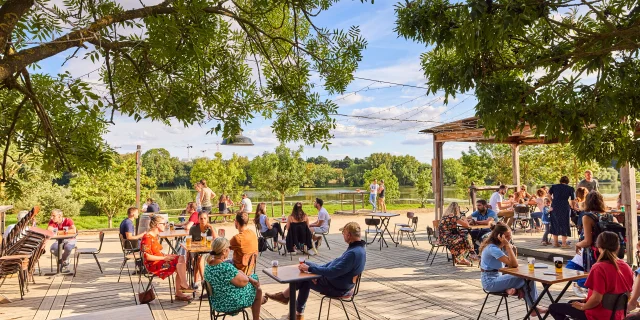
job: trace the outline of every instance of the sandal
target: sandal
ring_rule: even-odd
[[[267,303],[269,299],[265,294],[262,299],[261,305],[263,305]]]
[[[560,245],[556,243],[555,244],[554,242],[553,247],[557,247],[555,248],[560,247]]]
[[[541,244],[542,246],[546,246],[550,245],[550,243],[545,241],[542,241]]]
[[[465,259],[461,259],[463,260],[455,261],[453,262],[457,265],[471,266],[471,262],[470,262]]]
[[[190,302],[194,299],[190,296],[182,296],[176,295],[175,298],[175,300],[179,301],[183,301]]]
[[[572,248],[572,246],[565,244],[561,245],[560,247],[564,249],[568,249]]]

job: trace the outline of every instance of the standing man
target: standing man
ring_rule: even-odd
[[[245,192],[242,196],[242,198],[240,208],[240,213],[244,212],[245,213],[249,213],[253,212],[252,207],[252,203],[247,194]]]
[[[486,228],[478,229],[471,230],[470,232],[476,252],[478,252],[479,245],[475,242],[482,242],[482,237],[491,231],[490,229],[491,225],[496,223],[498,220],[498,216],[493,210],[489,209],[486,200],[482,199],[476,201],[476,209],[471,215],[471,219],[470,224],[475,225],[486,225]]]
[[[62,210],[58,209],[54,209],[51,214],[51,218],[48,224],[47,230],[53,232],[54,228],[58,230],[58,232],[63,232],[64,228],[67,227],[67,234],[76,234],[77,230],[71,218],[64,218]],[[63,259],[63,268],[68,268],[69,264],[69,257],[75,247],[76,243],[75,237],[70,239],[66,239],[62,242],[63,246],[62,261]],[[59,248],[58,247],[58,242],[54,241],[50,248],[51,253],[56,256],[57,256]]]
[[[590,170],[586,170],[584,174],[585,178],[579,182],[578,187],[577,185],[578,188],[582,187],[586,188],[590,193],[593,190],[599,191],[598,190],[599,185],[597,180],[592,178],[592,171]]]
[[[146,212],[149,213],[158,213],[160,212],[160,208],[158,204],[156,203],[154,199],[150,198],[147,198],[147,205]]]
[[[323,206],[323,200],[319,198],[315,198],[314,206],[318,211],[318,220],[315,222],[309,224],[309,228],[313,236],[313,240],[315,243],[316,248],[318,248],[322,242],[321,243],[322,236],[316,236],[315,233],[324,233],[328,231],[329,227],[329,223],[330,217],[328,212]]]
[[[507,225],[510,226],[512,225],[514,214],[513,207],[510,205],[506,205],[502,203],[504,194],[505,195],[508,188],[504,185],[500,185],[498,191],[494,192],[491,197],[489,203],[493,211],[497,213],[498,217],[503,217]]]
[[[127,211],[127,218],[122,221],[119,228],[120,233],[125,240],[129,240],[124,242],[125,249],[138,249],[138,244],[137,240],[141,239],[147,232],[140,233],[142,234],[135,235],[135,231],[134,222],[138,218],[139,214],[138,208],[134,207],[130,207]]]
[[[344,241],[348,244],[347,250],[339,257],[323,265],[316,264],[308,261],[298,266],[299,270],[303,272],[308,272],[323,276],[316,280],[300,282],[296,306],[296,320],[304,320],[304,311],[310,290],[312,290],[331,297],[341,297],[347,295],[355,285],[357,276],[361,274],[365,267],[366,259],[365,242],[360,239],[361,228],[356,222],[349,222],[341,229]],[[265,294],[268,298],[283,304],[288,304],[290,295],[288,288],[283,291],[275,294]]]
[[[376,202],[376,198],[378,193],[379,186],[377,183],[377,179],[374,179],[372,183],[371,183],[369,187],[370,191],[370,196],[369,201],[371,204],[373,208],[373,212],[375,213],[377,208]]]

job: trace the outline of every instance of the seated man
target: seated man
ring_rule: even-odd
[[[236,268],[245,272],[245,274],[251,274],[252,270],[248,268],[249,259],[251,254],[258,253],[258,246],[257,235],[252,231],[248,229],[248,224],[249,220],[247,212],[241,212],[236,215],[234,224],[236,229],[238,230],[238,234],[232,237],[230,241],[230,249],[233,250],[233,263]],[[253,264],[255,265],[255,260]]]
[[[139,245],[138,242],[147,232],[140,233],[142,234],[135,235],[135,230],[134,221],[138,218],[139,212],[138,208],[134,207],[130,207],[127,211],[127,218],[122,221],[119,228],[119,232],[125,240],[130,240],[124,242],[125,249],[138,249]]]
[[[314,206],[318,211],[318,216],[317,221],[309,224],[309,228],[313,236],[313,240],[317,249],[321,244],[322,236],[318,236],[314,235],[317,233],[319,234],[327,232],[329,228],[328,224],[330,219],[328,211],[323,207],[323,200],[319,198],[315,198]]]
[[[65,227],[67,227],[66,234],[76,234],[77,230],[71,218],[64,218],[62,210],[58,209],[52,210],[51,219],[48,224],[47,230],[52,231],[56,228],[58,233],[62,233]],[[63,268],[68,268],[69,262],[69,257],[75,247],[76,243],[75,237],[70,239],[66,239],[61,243],[63,244],[62,263]],[[54,241],[50,248],[51,253],[55,256],[57,256],[59,248],[58,247],[58,242]]]
[[[514,205],[510,202],[503,202],[503,196],[507,193],[507,188],[505,185],[501,185],[497,191],[493,193],[489,201],[490,207],[494,212],[497,212],[498,217],[503,217],[506,225],[511,226],[513,222],[514,216],[514,212],[512,206]]]
[[[303,315],[306,303],[311,289],[325,295],[333,297],[340,297],[348,295],[355,285],[354,279],[363,272],[365,266],[366,260],[365,242],[360,239],[361,228],[356,222],[349,222],[341,229],[344,241],[349,245],[347,250],[338,258],[330,262],[323,265],[307,262],[304,264],[300,264],[298,268],[302,271],[306,271],[322,276],[322,278],[310,281],[304,281],[299,283],[299,290],[296,307],[296,320],[304,320]],[[274,294],[266,294],[267,297],[283,304],[288,304],[290,293],[288,288],[281,292]]]
[[[482,237],[490,232],[490,226],[498,221],[498,216],[493,210],[489,209],[486,200],[480,199],[476,201],[476,208],[478,209],[471,214],[472,221],[470,221],[470,224],[475,225],[486,225],[487,228],[470,230],[470,232],[476,252],[478,252],[479,246],[478,242],[482,242]]]

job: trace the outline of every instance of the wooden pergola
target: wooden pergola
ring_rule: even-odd
[[[561,143],[556,139],[548,139],[543,136],[536,136],[527,122],[521,130],[515,130],[505,139],[499,140],[494,137],[485,135],[485,129],[479,122],[477,117],[471,117],[422,130],[419,133],[433,134],[433,152],[432,169],[433,189],[435,200],[436,219],[440,219],[444,211],[443,176],[443,146],[445,142],[465,142],[510,144],[512,153],[512,169],[513,185],[520,185],[519,147],[525,145],[535,145]],[[638,232],[636,221],[637,218],[635,169],[627,163],[621,168],[622,202],[626,209],[625,214],[625,220],[628,221],[626,230],[628,242],[627,247],[627,262],[633,265],[636,252],[636,244]],[[636,135],[640,136],[640,129],[636,128]]]

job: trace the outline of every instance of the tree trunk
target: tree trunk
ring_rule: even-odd
[[[285,215],[285,207],[284,209],[285,203],[285,196],[283,192],[281,195],[281,211],[282,215]]]
[[[112,215],[108,215],[108,228],[112,228],[112,223],[113,217]]]
[[[271,198],[271,212],[273,218],[274,216],[274,201],[272,196]]]

